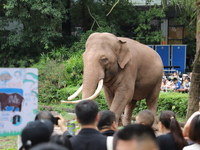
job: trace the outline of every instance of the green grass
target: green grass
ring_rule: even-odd
[[[0,149],[3,150],[17,150],[17,142],[18,136],[6,136],[4,137],[0,137]]]

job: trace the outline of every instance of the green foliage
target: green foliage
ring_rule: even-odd
[[[73,86],[80,85],[82,84],[83,70],[83,65],[82,56],[80,52],[78,53],[76,53],[72,56],[65,62],[66,74],[67,78],[68,78],[66,82],[67,85]]]
[[[67,11],[65,7],[67,5],[66,1],[58,0],[50,1],[32,0],[26,1],[28,0],[22,0],[18,1],[14,0],[5,0],[3,6],[3,8],[5,12],[5,16],[8,22],[18,21],[17,22],[16,28],[18,29],[18,33],[16,32],[17,30],[12,30],[8,38],[10,41],[3,44],[3,48],[7,45],[12,46],[16,46],[20,44],[22,48],[23,47],[29,47],[34,45],[37,46],[45,47],[45,45],[53,45],[52,40],[54,39],[62,36],[61,32],[61,27],[62,19],[67,19],[66,13]],[[22,33],[22,29],[23,27],[23,31]]]
[[[160,25],[162,19],[165,17],[165,10],[164,8],[160,8],[156,6],[152,6],[154,7],[150,7],[148,10],[144,11],[138,11],[140,12],[137,19],[138,25],[136,29],[133,31],[135,31],[137,35],[136,40],[143,42],[147,44],[153,44],[158,43],[160,42],[162,38],[162,34],[161,29],[160,31],[157,23],[157,25],[153,25],[152,21],[158,21]]]
[[[6,66],[7,67],[12,65],[18,67],[26,67],[38,61],[38,57],[41,52],[47,52],[49,48],[55,46],[56,41],[59,41],[62,36],[62,22],[67,19],[67,14],[66,16],[67,11],[66,7],[67,5],[67,1],[61,0],[48,1],[34,0],[3,0],[1,3],[3,7],[3,11],[5,16],[1,17],[0,25],[0,29],[3,34],[0,37],[0,41],[1,53],[0,58],[2,66]],[[12,28],[8,27],[12,25]],[[7,29],[10,28],[10,30]]]
[[[73,22],[78,23],[76,24],[80,23],[80,18],[84,17],[83,16],[83,11],[85,16],[82,21],[85,26],[83,27],[86,29],[91,29],[95,30],[98,28],[110,27],[111,28],[111,32],[117,35],[118,36],[124,36],[132,38],[133,37],[137,36],[138,38],[137,40],[142,38],[145,37],[146,43],[152,43],[154,44],[160,42],[160,41],[162,37],[161,32],[159,28],[152,25],[151,22],[152,20],[157,19],[159,20],[165,17],[164,10],[164,8],[160,8],[155,6],[146,11],[137,9],[133,4],[128,1],[124,0],[120,0],[118,4],[111,10],[111,9],[116,2],[117,1],[109,0],[105,2],[98,2],[88,1],[87,3],[87,7],[83,7],[82,0],[77,0],[79,1],[73,2],[73,6],[71,7],[72,17]],[[82,10],[81,12],[76,9]],[[134,32],[136,32],[136,36]],[[110,12],[110,14],[107,13]]]
[[[186,35],[183,40],[183,44],[187,44],[187,56],[194,57],[194,56],[196,52],[196,20],[197,16],[196,9],[196,1],[194,0],[171,0],[171,5],[173,5],[177,6],[176,9],[178,13],[179,17],[175,18],[175,21],[180,24],[185,26],[186,31],[184,34]]]
[[[63,88],[67,86],[67,76],[65,71],[65,66],[63,63],[64,59],[66,56],[62,51],[64,52],[64,47],[59,48],[61,49],[54,49],[50,52],[44,55],[44,53],[41,57],[40,61],[36,64],[31,67],[36,68],[38,68],[39,72],[39,102],[40,102],[46,103],[57,102],[58,97],[57,92],[58,90]]]
[[[160,92],[158,103],[157,112],[158,115],[161,111],[167,110],[171,110],[174,111],[177,115],[181,117],[185,117],[186,115],[188,99],[188,95],[187,93],[183,94],[182,93],[164,92]],[[136,107],[133,112],[134,116],[135,115],[139,112],[147,108],[145,100],[142,100],[137,102]]]
[[[188,97],[189,97],[188,93],[173,93],[173,92],[169,94],[168,92],[162,92],[164,93],[160,93],[158,104],[158,112],[160,112],[164,110],[171,110],[175,112],[178,116],[185,117],[187,109],[188,103]]]
[[[103,1],[81,1],[83,0],[72,1],[69,9],[69,0],[66,1],[62,0],[47,1],[35,0],[2,0],[0,3],[0,8],[4,11],[2,11],[5,16],[1,17],[0,25],[0,29],[2,32],[2,36],[0,36],[0,45],[1,49],[0,62],[2,67],[28,67],[40,60],[40,54],[47,59],[49,59],[57,57],[57,61],[61,61],[74,55],[73,52],[82,51],[86,48],[84,47],[87,37],[94,32],[111,32],[118,36],[135,37],[135,28],[139,37],[144,37],[145,34],[146,42],[150,43],[157,42],[160,37],[160,29],[153,29],[152,26],[146,25],[150,23],[149,18],[153,19],[162,17],[161,15],[163,11],[159,8],[154,7],[149,10],[151,11],[146,11],[146,22],[143,20],[144,12],[136,9],[133,4],[125,0],[120,0],[114,8],[113,5],[117,2],[113,0]],[[83,29],[83,34],[79,40],[80,31],[77,36],[66,36],[65,30],[69,30],[62,25],[68,21],[68,14],[70,14],[71,28],[80,27]],[[53,52],[54,47],[61,47],[61,45],[65,45],[66,51],[62,51],[62,49]],[[7,27],[14,22],[14,25],[12,29],[8,31]],[[146,29],[145,33],[142,32]],[[51,51],[55,56],[50,53]],[[54,49],[58,50],[58,48]]]

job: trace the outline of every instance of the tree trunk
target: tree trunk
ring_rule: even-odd
[[[197,15],[196,38],[196,53],[194,62],[194,66],[192,72],[191,84],[189,96],[188,107],[186,119],[188,119],[194,112],[198,110],[198,104],[200,100],[200,0],[196,0],[197,8]]]

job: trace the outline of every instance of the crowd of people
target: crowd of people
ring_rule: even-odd
[[[27,124],[27,126],[22,130],[21,137],[22,145],[20,150],[200,150],[200,110],[194,113],[187,122],[183,130],[181,128],[173,111],[167,110],[160,113],[158,127],[158,131],[156,131],[152,128],[155,118],[153,114],[150,110],[144,110],[138,113],[135,121],[133,124],[127,125],[119,129],[115,115],[112,111],[107,110],[99,111],[97,102],[90,100],[84,100],[75,105],[75,109],[76,119],[81,128],[76,135],[71,135],[67,129],[66,122],[62,116],[54,116],[48,111],[42,111],[37,114],[34,121]],[[59,134],[55,129],[55,127],[59,127],[61,132]],[[200,109],[200,102],[199,107]]]
[[[178,73],[176,72],[172,73],[168,73],[170,74],[163,73],[163,75],[161,87],[161,91],[166,92],[170,91],[177,92],[188,93],[190,88],[190,83],[192,82],[190,82],[192,75],[192,74],[191,72],[188,76],[188,74],[184,74],[178,75]]]

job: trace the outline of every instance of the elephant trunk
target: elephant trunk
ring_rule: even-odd
[[[68,96],[68,100],[71,100],[78,96],[82,90],[82,100],[72,101],[60,101],[63,103],[77,103],[83,100],[84,99],[92,100],[96,98],[98,96],[102,89],[103,85],[103,77],[99,76],[101,77],[97,77],[96,78],[95,73],[89,71],[89,73],[93,73],[92,74],[88,74],[88,72],[84,74],[83,83],[79,89],[72,95],[69,98]],[[98,74],[100,74],[99,72]]]
[[[101,87],[102,89],[103,83],[103,77],[101,77],[97,74],[99,73],[91,72],[93,73],[89,72],[85,72],[87,73],[84,73],[83,84],[82,95],[82,99],[85,99],[92,96],[95,92],[95,90]],[[100,94],[100,91],[97,90],[96,92],[98,91]],[[94,99],[93,97],[92,99]]]

